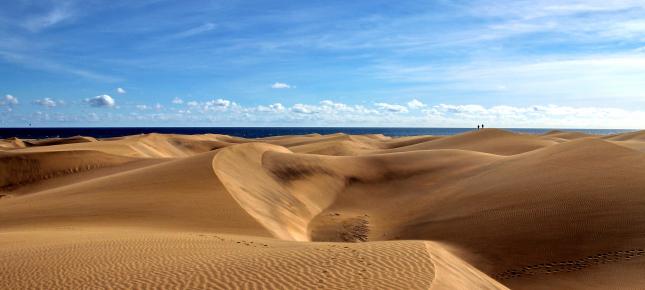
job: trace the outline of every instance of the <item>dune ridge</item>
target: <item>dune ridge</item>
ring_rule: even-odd
[[[645,143],[643,131],[607,136],[555,131],[540,135],[519,134],[495,129],[485,129],[452,136],[418,136],[395,138],[379,135],[318,134],[247,139],[215,134],[197,135],[147,134],[104,139],[81,137],[41,140],[6,139],[0,143],[0,261],[0,289],[48,288],[53,289],[88,288],[301,289],[576,289],[641,288],[645,283],[641,270],[645,267]]]

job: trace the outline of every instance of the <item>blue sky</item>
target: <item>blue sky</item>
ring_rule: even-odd
[[[0,3],[0,126],[162,126],[391,126],[470,127],[483,122],[490,127],[639,128],[645,124],[645,1],[620,0],[610,1],[485,1],[181,1],[17,0]]]

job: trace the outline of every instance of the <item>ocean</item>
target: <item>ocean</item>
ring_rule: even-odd
[[[153,133],[198,134],[212,133],[229,135],[248,138],[255,138],[284,135],[323,134],[343,133],[350,134],[381,134],[394,137],[417,135],[453,135],[477,129],[473,128],[396,128],[374,127],[81,127],[59,128],[30,128],[0,128],[0,138],[16,137],[25,139],[29,139],[80,136],[90,136],[98,138],[104,138],[138,134]],[[556,129],[563,131],[574,131],[592,134],[612,134],[628,132],[635,130],[615,129]],[[542,134],[554,129],[542,128],[503,128],[507,130],[521,133]]]

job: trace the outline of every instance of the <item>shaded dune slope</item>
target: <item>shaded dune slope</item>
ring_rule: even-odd
[[[56,145],[69,144],[78,143],[95,142],[98,140],[92,137],[78,136],[63,138],[52,138],[37,140],[25,140],[24,143],[28,146],[47,146]]]
[[[0,152],[0,190],[5,190],[44,180],[85,171],[93,170],[99,168],[115,166],[134,161],[137,159],[108,154],[99,151],[81,150],[83,151],[18,153],[14,151]]]

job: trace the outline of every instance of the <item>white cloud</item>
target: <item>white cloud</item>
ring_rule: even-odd
[[[217,100],[213,100],[205,102],[205,107],[208,108],[226,108],[230,107],[232,103],[230,100],[220,99],[215,99]]]
[[[50,98],[44,98],[42,99],[38,99],[34,101],[34,105],[35,104],[49,108],[51,108],[56,107],[59,103],[56,101]]]
[[[376,103],[375,106],[381,110],[382,110],[395,113],[407,113],[408,111],[408,109],[404,106],[395,104],[381,103]]]
[[[190,101],[185,104],[192,109],[202,112],[215,111],[221,112],[234,109],[239,109],[240,106],[236,103],[229,100],[219,98],[211,100],[204,102]]]
[[[469,126],[484,123],[491,127],[520,128],[526,127],[541,128],[634,128],[645,122],[645,111],[630,111],[625,109],[592,107],[576,107],[552,105],[540,105],[520,107],[501,105],[489,107],[474,104],[462,105],[440,104],[424,110],[427,117],[445,126]]]
[[[324,100],[320,102],[320,108],[324,111],[328,113],[337,112],[343,112],[341,111],[349,112],[354,110],[354,107],[352,107],[346,104],[342,103],[335,102],[330,100]]]
[[[277,89],[288,89],[292,87],[288,84],[280,82],[276,82],[270,86],[272,87],[270,88]]]
[[[324,114],[343,114],[347,113],[354,114],[379,114],[378,110],[366,108],[365,106],[359,105],[350,105],[329,100],[322,100],[316,110]]]
[[[171,122],[166,124],[206,124],[213,122],[229,126],[265,124],[311,126],[378,126],[473,127],[482,123],[491,128],[633,128],[645,125],[645,110],[604,107],[581,107],[546,104],[527,106],[515,106],[505,105],[485,106],[478,104],[427,104],[419,110],[409,110],[407,106],[385,103],[376,103],[370,106],[344,104],[330,100],[325,100],[318,103],[298,103],[288,108],[280,103],[247,107],[239,105],[228,99],[214,99],[209,101],[199,102],[195,101],[185,102],[182,107],[165,110],[161,104],[145,104],[134,106],[139,112],[105,111],[96,115],[103,121],[130,121]],[[54,112],[46,111],[33,118],[44,122],[59,120],[89,120],[86,116],[67,113],[63,115]],[[104,96],[98,96],[86,101],[104,104],[110,103]]]
[[[269,106],[269,107],[275,111],[277,112],[281,112],[285,111],[285,107],[280,103],[276,103]]]
[[[119,86],[116,90],[117,93],[121,94],[125,94],[127,93],[126,90],[120,87]]]
[[[463,114],[474,115],[479,114],[486,113],[487,110],[482,106],[480,105],[455,105],[442,104],[432,107],[441,111],[444,112],[456,114]]]
[[[426,105],[420,101],[416,99],[413,99],[407,103],[408,107],[412,109],[419,109],[425,107]]]
[[[95,97],[86,99],[85,100],[90,106],[95,107],[114,107],[116,103],[115,99],[108,95],[100,95]]]
[[[285,111],[285,107],[280,103],[275,103],[268,106],[265,106],[261,105],[257,107],[257,111],[262,112],[267,112],[280,113]]]
[[[343,103],[336,102],[329,100],[324,100],[320,102],[321,107],[324,108],[332,109],[336,111],[353,111],[354,107],[348,105]]]
[[[301,114],[312,114],[316,111],[316,107],[314,106],[302,104],[298,103],[298,104],[293,105],[290,110],[293,112]]]
[[[176,97],[172,100],[172,104],[182,104],[184,103],[183,99],[179,98],[180,97]]]
[[[0,105],[2,105],[6,104],[11,106],[16,105],[19,103],[18,98],[12,95],[8,94],[4,96],[4,101],[0,102]]]
[[[346,118],[351,119],[355,117],[367,115],[375,116],[381,113],[375,109],[371,109],[361,105],[350,105],[329,100],[324,100],[316,104],[308,104],[298,103],[293,105],[287,110],[282,104],[278,103],[268,106],[257,106],[256,110],[260,112],[265,112],[282,113],[285,117],[299,119],[303,117],[312,120],[314,119],[327,120],[335,122]]]

